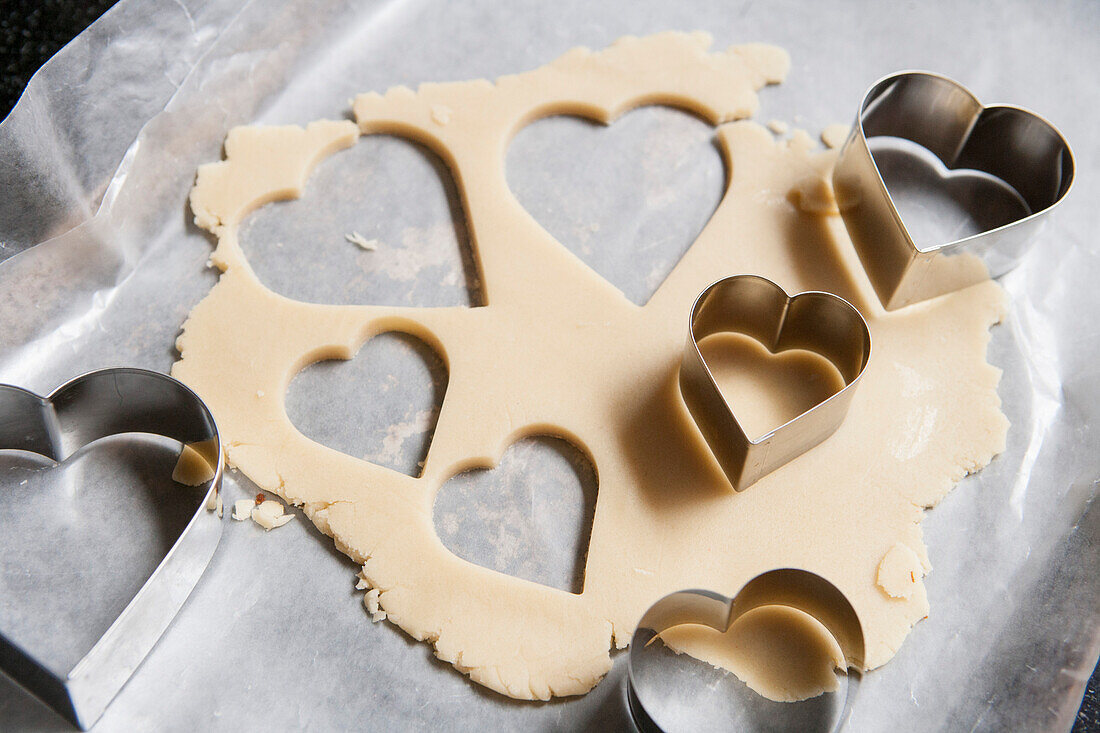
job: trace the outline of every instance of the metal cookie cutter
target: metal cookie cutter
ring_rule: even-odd
[[[834,168],[833,183],[839,208],[848,231],[884,307],[891,310],[1002,275],[1019,263],[1045,214],[1063,199],[1073,184],[1075,169],[1073,154],[1066,140],[1051,123],[1027,109],[1006,105],[983,106],[973,94],[958,82],[934,73],[912,71],[893,74],[874,84],[864,97],[851,133]],[[975,169],[1011,186],[1022,201],[1008,219],[990,223],[993,228],[950,242],[917,243],[903,222],[867,140],[881,136],[904,138],[934,153],[948,170]],[[979,195],[968,195],[970,208],[979,212],[986,203]]]
[[[857,309],[844,299],[830,293],[809,291],[790,296],[773,281],[754,275],[739,275],[722,279],[705,289],[693,305],[679,379],[684,401],[715,456],[734,488],[739,491],[823,441],[838,429],[845,416],[856,387],[870,357],[871,339],[868,327]],[[699,342],[708,335],[726,331],[737,331],[756,338],[773,353],[791,349],[806,349],[822,355],[834,364],[845,381],[845,388],[755,441],[746,434],[718,386],[699,349]]]
[[[205,570],[221,537],[222,523],[213,509],[220,489],[223,459],[220,439],[213,417],[202,401],[188,387],[163,374],[134,368],[114,368],[94,371],[71,380],[45,398],[12,385],[0,385],[0,450],[29,451],[61,462],[86,445],[101,438],[122,433],[146,433],[168,437],[182,443],[179,470],[187,463],[207,487],[190,521],[147,581],[93,647],[71,668],[36,657],[33,650],[22,648],[4,629],[0,629],[0,669],[83,730],[95,722],[161,636]]]
[[[838,730],[847,722],[858,687],[865,651],[864,633],[857,614],[845,595],[825,578],[805,570],[786,568],[768,571],[750,580],[731,598],[707,590],[684,590],[665,596],[646,611],[633,635],[628,658],[627,692],[630,714],[641,733],[681,730],[699,730],[704,723],[714,730],[747,729],[770,730]],[[647,647],[665,630],[684,624],[704,625],[724,633],[738,618],[755,609],[767,606],[783,606],[797,609],[817,620],[833,636],[844,656],[842,663],[848,673],[842,701],[833,707],[819,697],[796,703],[775,703],[743,688],[751,697],[719,701],[735,704],[714,710],[706,692],[718,690],[720,695],[734,690],[720,688],[722,683],[696,676],[680,676],[669,669],[670,659],[646,665]],[[709,665],[694,664],[685,671],[694,672],[702,667],[710,672]]]

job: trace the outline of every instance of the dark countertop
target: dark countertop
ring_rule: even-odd
[[[111,7],[117,0],[5,0],[4,9],[0,11],[0,118],[6,117],[33,73],[55,53]],[[1100,733],[1100,665],[1090,678],[1072,733]]]

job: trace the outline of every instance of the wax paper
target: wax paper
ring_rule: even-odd
[[[212,241],[192,224],[186,200],[198,164],[218,159],[227,129],[242,123],[297,123],[349,116],[349,96],[396,85],[497,76],[537,67],[576,45],[601,48],[620,36],[672,29],[709,31],[717,45],[767,41],[789,49],[794,63],[786,84],[762,91],[758,121],[777,119],[815,132],[834,121],[848,123],[869,83],[900,68],[927,68],[961,79],[985,100],[1021,103],[1052,119],[1075,146],[1079,179],[1021,267],[1002,279],[1013,303],[1006,322],[993,330],[988,358],[1005,371],[999,391],[1012,424],[1007,450],[928,513],[923,526],[934,570],[926,580],[932,610],[888,664],[864,677],[849,730],[1067,730],[1100,649],[1100,511],[1093,507],[1100,460],[1096,427],[1100,407],[1100,270],[1096,176],[1100,4],[1085,2],[926,3],[820,2],[390,2],[124,0],[40,70],[0,131],[0,380],[44,392],[85,370],[121,364],[168,371],[179,325],[217,279],[206,265]],[[544,703],[516,703],[477,687],[390,625],[371,623],[353,586],[355,567],[300,515],[272,533],[228,519],[219,552],[175,621],[94,730],[387,729],[626,730],[622,653],[606,678],[587,696]],[[481,297],[454,188],[441,164],[421,149],[393,138],[375,138],[319,167],[302,202],[272,205],[254,215],[241,236],[264,283],[292,297],[315,301],[477,305]],[[548,229],[637,301],[651,293],[713,209],[723,175],[705,124],[676,112],[643,109],[606,130],[573,120],[550,120],[520,132],[508,156],[508,177],[518,197]],[[464,476],[447,486],[436,507],[437,528],[447,546],[476,563],[573,590],[596,478],[566,445],[521,445],[506,455],[503,481]],[[341,449],[415,474],[447,376],[417,343],[386,336],[348,363],[313,366],[287,392],[291,417],[308,435]],[[0,676],[0,720],[4,729],[66,730],[69,724]],[[256,493],[246,478],[229,473],[226,503]],[[22,468],[2,474],[1,492],[26,477]],[[6,547],[3,568],[19,567],[19,554]],[[660,177],[629,156],[645,154]],[[9,610],[22,601],[8,592],[0,603]],[[59,551],[58,567],[74,565]]]

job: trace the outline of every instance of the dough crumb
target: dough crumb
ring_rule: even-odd
[[[294,518],[294,514],[286,514],[283,505],[277,501],[271,500],[256,504],[251,511],[251,519],[268,531],[275,528],[283,526]]]
[[[800,128],[796,128],[791,131],[790,136],[786,142],[787,148],[791,150],[804,153],[812,150],[816,147],[816,143],[806,130]]]
[[[357,246],[364,251],[375,251],[378,246],[378,239],[367,239],[357,231],[354,231],[348,234],[345,234],[345,239],[349,242]]]
[[[839,209],[830,180],[817,175],[813,175],[800,180],[792,190],[790,194],[792,202],[803,212],[814,214],[839,214]]]
[[[381,610],[379,606],[379,589],[371,589],[364,595],[364,605],[366,609],[371,615],[372,622],[378,622],[386,619],[387,615],[385,611]]]
[[[234,506],[232,514],[232,518],[237,521],[243,521],[249,518],[251,511],[255,504],[254,500],[245,499],[234,501]]]
[[[848,137],[850,130],[850,126],[845,124],[835,123],[824,128],[820,136],[822,141],[828,148],[833,149],[841,147]]]
[[[878,566],[877,583],[880,589],[892,598],[903,599],[910,598],[917,585],[918,580],[924,577],[925,570],[919,557],[910,547],[898,541],[884,556]]]
[[[369,588],[369,586],[364,578],[358,578],[355,588],[358,590],[365,590]]]
[[[780,120],[772,120],[767,123],[767,128],[777,135],[782,135],[787,133],[790,128],[788,123]]]
[[[453,112],[450,107],[440,104],[436,104],[431,106],[431,117],[433,121],[442,126],[446,125],[450,122]]]

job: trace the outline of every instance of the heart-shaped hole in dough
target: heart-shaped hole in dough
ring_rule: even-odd
[[[447,387],[448,374],[445,364],[430,346],[414,336],[399,332],[388,332],[371,337],[351,360],[324,360],[307,367],[292,380],[286,395],[287,413],[293,424],[306,436],[331,448],[416,477],[421,474]]]
[[[460,199],[451,173],[437,155],[420,145],[392,135],[367,135],[354,146],[322,160],[310,176],[301,198],[268,204],[246,217],[238,237],[249,263],[265,286],[283,295],[301,301],[341,305],[483,306],[481,284]]]
[[[636,304],[645,305],[712,217],[724,192],[726,176],[723,158],[714,142],[714,128],[688,113],[668,107],[646,107],[631,111],[607,127],[580,117],[561,115],[540,119],[518,132],[507,153],[506,168],[508,184],[516,198],[549,233]]]
[[[948,169],[934,153],[915,142],[891,136],[868,137],[868,146],[892,200],[906,227],[918,248],[926,250],[1013,223],[1032,213],[1022,196],[1008,183],[988,173],[970,169]]]
[[[845,383],[840,373],[828,359],[814,352],[800,349],[787,350],[774,354],[754,338],[737,332],[720,332],[707,337],[699,343],[700,351],[727,403],[733,408],[738,422],[746,434],[754,441],[826,400],[844,388]]]
[[[19,644],[40,662],[69,670],[93,647],[148,580],[192,518],[208,486],[186,486],[171,480],[179,454],[179,444],[169,439],[147,435],[128,434],[103,438],[82,448],[59,465],[39,455],[0,450],[0,627],[6,638]]]
[[[579,594],[583,591],[584,571],[597,494],[597,476],[591,461],[578,449],[563,439],[546,436],[532,436],[513,443],[502,457],[498,467],[468,470],[449,479],[438,492],[433,509],[434,526],[442,543],[459,557],[505,574]]]

